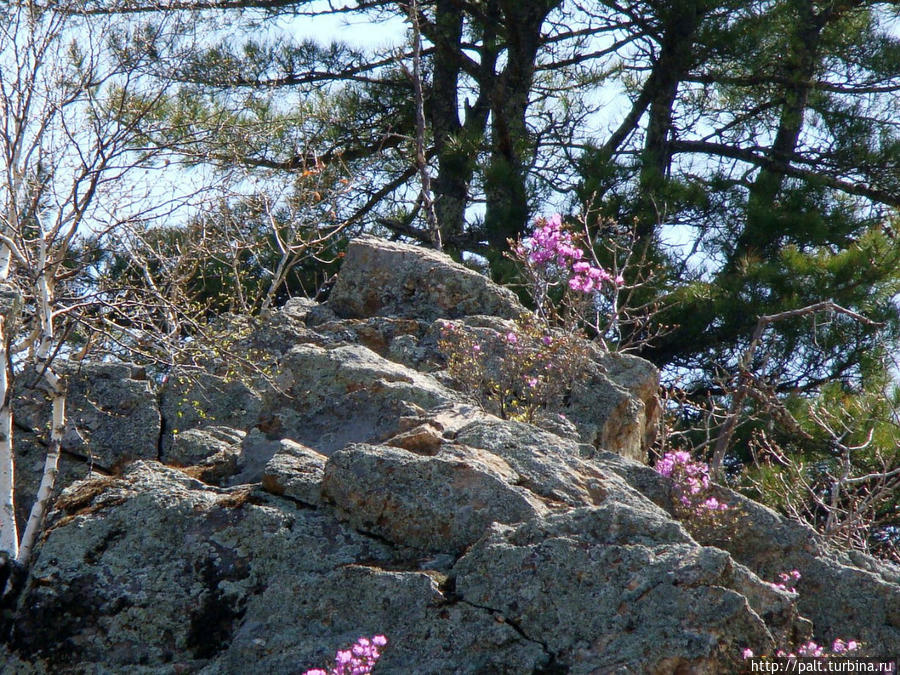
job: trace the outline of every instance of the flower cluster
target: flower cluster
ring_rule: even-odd
[[[526,239],[523,243],[524,250],[530,262],[537,265],[545,265],[552,262],[561,267],[565,267],[569,264],[577,262],[584,256],[584,252],[576,246],[571,233],[562,229],[562,219],[560,214],[556,214],[547,219],[540,218],[536,221],[534,232],[531,238]]]
[[[710,489],[709,467],[705,463],[693,461],[690,454],[685,451],[667,452],[656,464],[656,471],[664,476],[671,478],[676,482],[679,502],[684,507],[691,510],[700,512],[707,511],[724,511],[729,508],[728,504],[721,502],[716,498],[707,494]]]
[[[603,282],[611,283],[621,287],[625,283],[622,275],[614,276],[601,267],[592,265],[584,260],[585,252],[576,245],[573,235],[562,228],[562,218],[558,213],[547,219],[540,218],[536,221],[533,235],[523,241],[517,249],[518,254],[525,256],[530,264],[540,267],[555,266],[554,272],[568,278],[568,288],[585,294],[600,290]]]
[[[798,647],[796,653],[787,653],[783,650],[779,650],[776,655],[783,658],[806,657],[811,657],[822,658],[857,650],[859,647],[859,642],[852,640],[846,642],[840,639],[834,641],[830,652],[823,646],[817,645],[813,640],[803,644]]]
[[[860,643],[854,640],[846,641],[837,638],[833,643],[832,648],[832,652],[836,654],[840,654],[852,651],[856,651],[860,647]]]
[[[855,640],[845,641],[841,639],[834,639],[830,650],[814,641],[808,641],[791,650],[779,649],[775,652],[775,657],[792,659],[800,657],[827,658],[835,656],[845,655],[860,648],[861,643]],[[793,593],[797,593],[793,584],[801,578],[800,572],[795,569],[788,572],[783,572],[778,575],[779,581],[773,583],[777,588]],[[754,652],[748,648],[744,648],[741,655],[745,660],[754,657]]]
[[[586,262],[581,261],[573,264],[572,267],[573,276],[569,279],[568,284],[572,290],[588,293],[600,289],[603,282],[608,282],[613,283],[617,286],[622,286],[624,283],[624,279],[620,274],[614,277],[604,269],[600,267],[595,267]]]
[[[845,641],[841,639],[835,639],[829,651],[825,646],[819,645],[813,641],[809,641],[797,647],[796,651],[789,652],[781,649],[777,650],[776,656],[780,658],[796,658],[800,657],[811,658],[827,658],[835,656],[844,655],[859,649],[862,644],[854,640]],[[742,649],[742,658],[747,659],[754,657],[754,652],[748,648]]]
[[[674,484],[673,497],[673,513],[692,534],[705,544],[714,544],[723,538],[728,539],[733,536],[740,518],[740,509],[722,501],[714,495],[715,488],[711,483],[708,464],[694,460],[687,451],[673,451],[665,453],[657,463],[655,468],[658,473],[672,479]]]
[[[795,569],[791,571],[779,573],[779,581],[774,584],[779,589],[792,593],[797,593],[796,588],[792,585],[801,578],[801,573]]]
[[[338,650],[335,656],[335,666],[329,670],[321,669],[307,670],[303,675],[369,675],[381,655],[382,648],[388,643],[385,635],[375,635],[371,639],[362,637],[348,650]]]

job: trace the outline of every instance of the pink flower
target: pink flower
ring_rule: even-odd
[[[708,493],[711,485],[709,475],[709,468],[705,463],[693,461],[690,454],[685,451],[666,452],[656,465],[656,471],[662,475],[670,478],[675,482],[676,494],[681,504],[698,516],[710,511],[720,512],[730,509],[728,504],[720,501]]]
[[[750,649],[747,648],[743,649],[742,654],[743,659],[748,659],[753,657],[754,656],[754,652]]]
[[[822,657],[824,654],[824,649],[811,640],[809,642],[801,646],[798,650],[798,655],[802,657]]]
[[[792,593],[797,593],[796,589],[793,587],[793,583],[800,578],[800,574],[797,570],[793,570],[789,573],[781,572],[778,576],[781,581],[779,583],[775,583],[775,586],[780,589]]]
[[[472,346],[472,351],[475,353],[479,353],[481,350],[481,346],[478,344],[476,344]]]
[[[386,637],[382,635],[377,635],[370,638],[360,637],[350,650],[339,650],[335,656],[335,666],[329,671],[322,669],[314,669],[306,671],[303,675],[370,675],[373,668],[381,655],[380,649],[388,643]]]
[[[541,341],[545,346],[549,346],[551,345],[553,340],[551,336],[544,336]]]
[[[703,507],[710,510],[727,510],[728,505],[720,502],[714,497],[710,497],[703,503]]]
[[[614,282],[616,286],[620,286],[624,285],[624,277],[620,274],[615,277]]]
[[[847,644],[847,650],[850,651],[854,651],[859,648],[860,645],[861,644],[854,640],[850,640]]]
[[[570,279],[568,283],[570,288],[575,291],[588,292],[593,289],[593,284],[590,280],[580,276],[575,276]]]
[[[534,388],[538,385],[538,379],[535,377],[529,377],[531,378],[526,378],[526,383],[529,387]]]
[[[511,344],[516,344],[518,341],[517,335],[513,332],[509,332],[506,336],[506,340]]]
[[[523,240],[522,245],[517,248],[518,255],[525,255],[532,264],[544,266],[554,262],[561,269],[553,272],[561,272],[569,265],[581,260],[585,255],[584,251],[575,245],[572,234],[562,229],[562,218],[559,214],[555,214],[548,219],[542,218],[536,219],[532,236]]]

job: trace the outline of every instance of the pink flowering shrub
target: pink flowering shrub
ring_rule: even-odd
[[[446,323],[437,346],[446,357],[449,374],[463,389],[477,398],[487,410],[503,418],[533,421],[535,413],[542,410],[558,411],[575,386],[585,379],[587,367],[591,359],[586,337],[597,338],[605,348],[614,347],[620,349],[645,343],[658,333],[648,327],[651,311],[648,307],[634,313],[627,309],[620,293],[634,291],[643,281],[626,285],[624,272],[631,258],[630,245],[634,237],[617,229],[625,244],[612,235],[602,242],[611,262],[606,266],[600,263],[588,232],[576,233],[566,227],[559,213],[550,217],[537,219],[530,236],[511,242],[510,258],[519,266],[535,306],[535,315],[520,319],[515,330],[507,331],[499,340],[477,336],[477,330]],[[622,326],[628,326],[639,342],[626,345],[622,338]]]
[[[337,651],[334,660],[334,666],[330,669],[312,669],[305,671],[304,675],[369,675],[381,655],[381,650],[388,644],[385,635],[376,635],[371,638],[360,637],[350,649]]]
[[[572,233],[562,229],[562,218],[560,214],[555,214],[548,219],[538,218],[535,223],[533,236],[522,243],[523,250],[527,252],[528,260],[537,265],[545,266],[549,264],[554,264],[560,268],[564,268],[570,264],[581,260],[584,256],[584,251],[575,244]]]
[[[559,410],[574,386],[584,378],[589,355],[587,345],[574,336],[556,331],[552,334],[537,321],[524,317],[516,323],[516,328],[499,336],[448,322],[444,324],[438,346],[447,359],[448,374],[462,389],[477,399],[486,410],[504,419],[516,419],[531,422],[538,411],[545,410]]]
[[[726,512],[732,511],[732,507],[713,496],[708,465],[702,462],[694,461],[687,451],[675,451],[664,454],[656,464],[656,472],[671,479],[675,482],[674,507],[676,514],[693,533],[701,528],[715,528],[721,530],[726,523]]]
[[[722,502],[710,494],[711,488],[708,465],[694,460],[686,450],[665,453],[655,466],[658,473],[672,479],[675,484],[674,506],[677,515],[692,533],[708,528],[714,528],[718,531],[736,529],[735,510],[731,505]],[[845,655],[860,648],[860,642],[853,640],[835,639],[829,649],[812,641],[805,642],[794,648],[778,649],[775,656],[781,658],[815,657],[822,658]],[[796,584],[801,578],[800,572],[795,569],[786,572],[781,572],[773,585],[783,591],[796,594]],[[745,647],[740,654],[744,660],[755,657],[754,652]]]
[[[776,650],[775,657],[792,659],[800,657],[807,658],[828,658],[838,656],[845,656],[860,649],[861,643],[855,640],[846,641],[842,639],[834,639],[830,649],[811,640],[792,648],[780,648]],[[778,576],[778,581],[772,582],[774,586],[782,590],[796,594],[795,584],[801,577],[800,572],[795,569],[788,572],[781,572]],[[741,654],[744,660],[755,657],[754,652],[748,648],[744,648]]]
[[[566,229],[559,213],[548,218],[537,218],[531,236],[511,243],[512,251],[510,256],[519,266],[526,280],[529,292],[535,302],[537,315],[548,324],[555,321],[571,327],[576,324],[590,326],[601,337],[613,330],[619,314],[619,293],[626,283],[620,270],[609,270],[600,264],[590,246],[581,247],[586,236],[577,235]]]

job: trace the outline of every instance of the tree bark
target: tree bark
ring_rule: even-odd
[[[637,220],[636,231],[638,251],[650,240],[665,217],[666,209],[662,193],[672,157],[671,142],[674,136],[674,111],[679,85],[689,72],[695,57],[694,37],[704,16],[698,0],[688,0],[671,9],[663,19],[663,33],[658,60],[654,65],[648,84],[652,83],[647,127],[639,178],[639,198],[635,216]]]
[[[8,553],[10,557],[16,558],[18,554],[18,534],[15,511],[14,479],[15,475],[15,461],[13,451],[12,428],[12,418],[10,406],[10,383],[8,375],[8,342],[6,332],[7,319],[5,315],[0,315],[0,550]],[[0,595],[4,591],[0,587]]]
[[[37,298],[41,332],[40,342],[35,355],[35,370],[48,386],[52,407],[50,439],[38,492],[21,539],[16,560],[24,567],[28,566],[37,534],[41,531],[43,523],[57,478],[60,449],[66,421],[65,399],[66,395],[64,384],[51,367],[53,355],[51,351],[54,339],[53,296],[51,281],[53,267],[48,259],[47,240],[52,236],[48,231],[40,240],[38,263],[39,274],[37,282]]]
[[[782,231],[777,218],[773,218],[777,209],[777,198],[784,185],[787,174],[779,166],[789,166],[796,152],[819,61],[819,48],[824,28],[835,15],[836,7],[816,13],[813,0],[797,1],[798,13],[796,30],[789,41],[791,48],[785,59],[783,104],[775,137],[767,154],[772,163],[759,171],[749,190],[746,225],[736,243],[730,259],[729,269],[733,269],[743,257],[752,252],[764,257],[770,255],[778,244]]]
[[[541,29],[548,15],[562,0],[547,0],[524,3],[518,0],[500,0],[498,4],[502,12],[506,43],[507,63],[503,71],[490,83],[491,127],[490,160],[485,175],[486,214],[485,219],[486,239],[495,252],[505,249],[507,240],[524,231],[527,225],[529,213],[526,184],[526,158],[532,150],[526,120],[530,91],[533,84],[537,54],[542,42]]]

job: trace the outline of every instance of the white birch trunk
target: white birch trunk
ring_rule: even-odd
[[[50,363],[54,332],[52,305],[52,292],[49,277],[52,273],[48,265],[46,239],[41,239],[40,244],[38,267],[42,271],[37,284],[41,330],[40,343],[36,352],[35,367],[38,374],[42,376],[48,387],[52,403],[51,434],[40,485],[19,546],[18,562],[27,567],[29,563],[36,538],[42,527],[47,508],[56,482],[61,443],[66,421],[65,414],[65,389],[61,380],[52,369]]]
[[[18,557],[18,533],[15,515],[15,502],[14,489],[15,467],[12,438],[12,419],[9,401],[9,383],[7,375],[6,333],[6,318],[0,314],[0,551],[5,551],[13,558]]]
[[[50,443],[46,457],[40,486],[21,540],[17,557],[17,561],[26,567],[29,563],[37,535],[41,530],[49,502],[56,482],[61,441],[65,423],[65,393],[57,389],[53,392],[52,409],[51,434]],[[59,380],[50,370],[45,371],[46,378],[51,387],[60,387]]]

